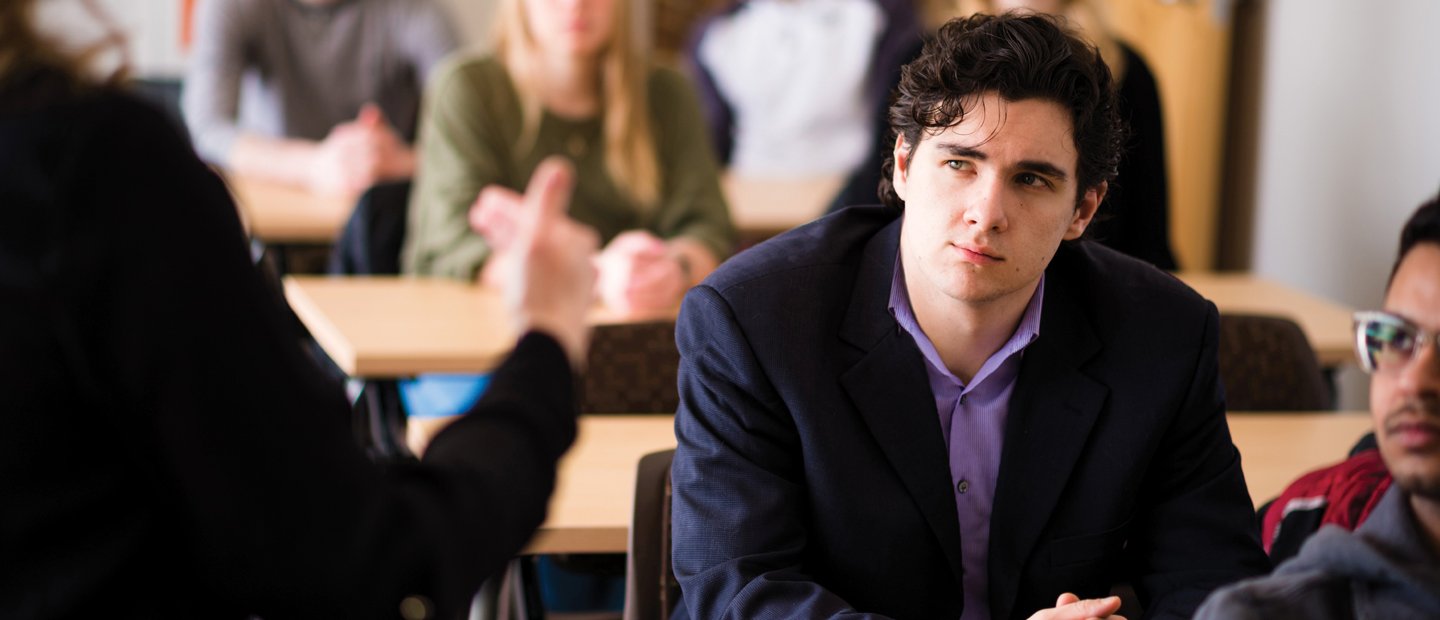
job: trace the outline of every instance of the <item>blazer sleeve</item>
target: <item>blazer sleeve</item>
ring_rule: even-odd
[[[674,568],[692,618],[879,617],[857,612],[847,602],[818,584],[803,566],[808,504],[796,430],[753,352],[730,306],[715,289],[703,284],[687,294],[677,325],[677,343],[681,356],[679,383],[681,402],[676,421],[677,448],[673,467],[672,552]]]
[[[414,595],[430,600],[439,618],[462,614],[479,584],[518,552],[544,517],[559,457],[574,438],[576,413],[570,368],[559,345],[546,336],[530,334],[496,373],[490,391],[468,415],[436,438],[423,464],[384,471],[367,460],[350,437],[348,406],[338,385],[327,379],[301,346],[296,320],[252,265],[235,210],[220,181],[199,162],[158,113],[133,106],[110,115],[90,145],[89,164],[95,219],[80,226],[98,238],[83,251],[100,265],[96,297],[84,310],[97,324],[89,344],[108,389],[109,402],[152,446],[146,453],[182,528],[175,532],[195,560],[196,578],[214,595],[264,617],[392,617],[400,601]]]
[[[1241,468],[1240,455],[1229,434],[1218,370],[1218,315],[1212,303],[1206,302],[1203,343],[1180,414],[1164,435],[1159,452],[1167,458],[1155,459],[1144,483],[1147,490],[1137,518],[1138,530],[1130,540],[1132,557],[1138,561],[1138,582],[1134,585],[1145,604],[1146,618],[1189,618],[1208,593],[1225,584],[1269,571],[1270,565],[1259,543],[1257,522]]]

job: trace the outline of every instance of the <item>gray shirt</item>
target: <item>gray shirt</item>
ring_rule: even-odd
[[[1297,556],[1279,566],[1270,576],[1235,583],[1214,593],[1197,612],[1196,620],[1262,620],[1272,618],[1303,618],[1308,620],[1349,619],[1421,620],[1440,617],[1440,557],[1421,533],[1406,493],[1396,485],[1392,485],[1364,523],[1351,533],[1332,525],[1323,527],[1306,541]]]
[[[363,103],[375,102],[406,141],[413,141],[424,77],[458,43],[444,11],[432,0],[341,0],[325,6],[310,6],[295,0],[208,0],[199,4],[193,52],[182,95],[182,108],[198,152],[206,159],[223,165],[238,134],[248,133],[277,138],[323,139],[334,125],[354,119]]]

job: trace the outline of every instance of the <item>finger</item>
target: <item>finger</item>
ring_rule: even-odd
[[[1090,599],[1077,602],[1070,605],[1078,609],[1083,615],[1078,617],[1089,618],[1105,618],[1115,613],[1119,610],[1121,603],[1119,596],[1111,596],[1101,599]]]
[[[386,122],[383,112],[378,105],[372,102],[368,102],[363,104],[357,116],[357,123],[369,127],[376,127],[383,126]]]
[[[1074,603],[1080,600],[1078,596],[1072,593],[1067,592],[1060,595],[1056,600],[1055,607],[1060,607]]]
[[[520,243],[527,246],[533,243],[536,236],[551,222],[563,217],[569,202],[574,180],[574,170],[563,158],[551,157],[542,162],[535,171],[530,180],[523,198],[524,205],[516,223],[517,237]]]

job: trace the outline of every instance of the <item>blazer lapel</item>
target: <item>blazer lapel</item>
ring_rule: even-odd
[[[849,311],[841,329],[841,338],[863,352],[857,362],[842,375],[842,385],[928,523],[947,558],[958,585],[963,573],[961,558],[958,516],[951,490],[947,452],[922,356],[911,337],[902,331],[887,308],[898,248],[899,218],[895,223],[878,233],[866,248],[857,276]]]
[[[1047,278],[1040,337],[1026,349],[1018,381],[1011,400],[991,521],[992,525],[989,554],[991,608],[994,618],[1005,618],[1011,614],[1023,568],[1054,509],[1108,394],[1108,389],[1080,372],[1080,366],[1101,348],[1085,313],[1088,307],[1057,269]]]

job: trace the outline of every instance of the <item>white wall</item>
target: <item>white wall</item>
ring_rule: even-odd
[[[1440,36],[1440,3],[1433,0],[1386,0],[1382,2],[1355,2],[1351,0],[1265,0],[1267,7],[1260,100],[1252,269],[1258,273],[1355,307],[1378,307],[1403,221],[1418,204],[1440,189]],[[1365,382],[1358,372],[1347,372],[1341,384],[1342,406],[1366,409]]]

